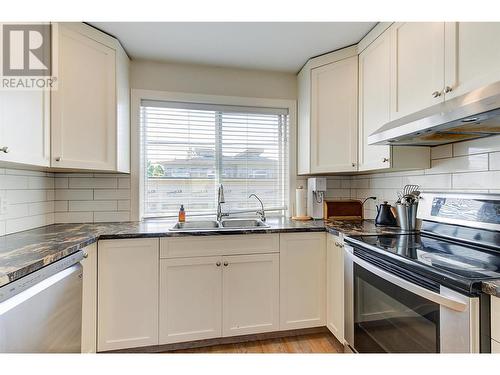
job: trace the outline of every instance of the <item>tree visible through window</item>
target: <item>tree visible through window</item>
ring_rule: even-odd
[[[247,199],[250,194],[255,193],[263,200],[266,210],[282,214],[287,209],[288,193],[288,110],[267,108],[239,107],[153,101],[143,101],[141,107],[141,128],[143,165],[143,209],[144,217],[167,216],[176,216],[182,203],[189,215],[201,215],[216,214],[218,184],[224,184],[226,202],[224,209],[231,212],[244,212],[257,207],[255,200]]]

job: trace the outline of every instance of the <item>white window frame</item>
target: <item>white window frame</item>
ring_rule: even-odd
[[[137,221],[142,220],[143,214],[143,208],[142,193],[144,173],[141,161],[140,126],[140,108],[142,100],[153,100],[179,102],[200,103],[239,106],[256,107],[282,108],[288,109],[289,121],[289,166],[288,209],[285,216],[289,217],[293,211],[294,200],[293,198],[297,180],[296,169],[296,100],[264,98],[244,97],[198,94],[138,89],[131,89],[131,220]]]

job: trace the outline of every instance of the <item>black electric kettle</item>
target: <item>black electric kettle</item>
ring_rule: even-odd
[[[377,215],[375,221],[375,225],[380,226],[396,226],[397,224],[396,219],[391,209],[391,205],[389,205],[387,201],[384,201],[383,203],[378,206],[377,207]]]

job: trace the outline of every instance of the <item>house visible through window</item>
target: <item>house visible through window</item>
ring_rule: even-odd
[[[288,196],[288,110],[282,109],[227,106],[142,100],[140,114],[143,169],[143,217],[176,216],[182,203],[188,216],[215,214],[217,203],[217,188],[222,183],[225,191],[225,202],[223,209],[232,213],[251,212],[258,207],[256,199],[248,199],[253,192],[260,197],[269,213],[283,214],[287,208]]]

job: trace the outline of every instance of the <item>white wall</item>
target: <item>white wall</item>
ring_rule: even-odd
[[[133,60],[131,64],[131,89],[138,89],[215,95],[236,96],[281,99],[297,99],[296,74],[277,72],[242,69],[186,64],[162,63],[149,61]]]

